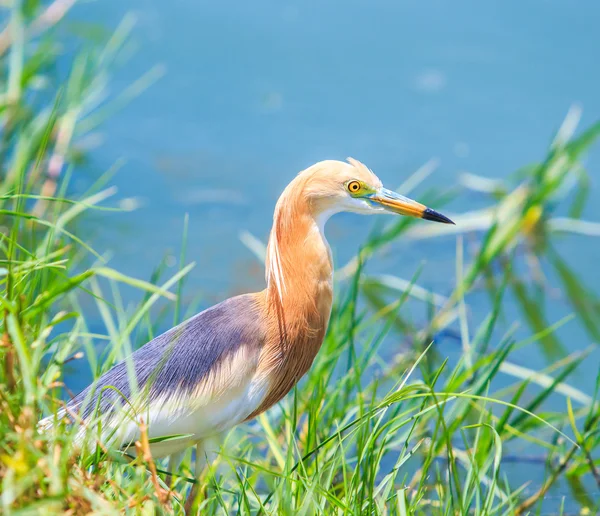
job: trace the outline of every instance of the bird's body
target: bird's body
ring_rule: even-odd
[[[222,432],[260,413],[279,401],[308,370],[320,347],[327,327],[332,303],[332,265],[327,244],[315,218],[307,211],[290,219],[287,203],[276,218],[280,225],[278,230],[288,238],[278,238],[276,258],[270,248],[267,266],[273,267],[268,287],[261,292],[234,297],[205,310],[138,349],[132,357],[141,398],[148,401],[146,418],[151,438],[169,435],[191,435],[189,439],[178,439],[150,445],[154,457],[170,454],[197,441]],[[121,362],[73,400],[73,406],[83,403],[92,388],[98,393],[106,386],[116,387],[103,393],[100,414],[119,414],[112,406],[131,394],[126,362]],[[123,443],[133,442],[137,437],[139,426],[135,419],[121,425],[119,439]],[[90,417],[95,409],[94,403],[87,403],[84,417]],[[274,277],[277,273],[281,279],[282,296]],[[149,392],[142,392],[147,384]]]
[[[360,162],[345,163],[336,161],[321,162],[300,173],[285,190],[277,203],[266,258],[267,288],[261,292],[234,297],[207,309],[141,347],[127,360],[118,364],[69,403],[71,410],[79,410],[82,420],[91,421],[97,418],[102,421],[103,437],[112,438],[118,447],[126,447],[139,439],[140,417],[147,423],[149,437],[181,436],[150,444],[154,458],[170,455],[255,417],[283,398],[309,369],[323,342],[331,311],[333,296],[333,266],[330,249],[324,234],[324,224],[332,214],[341,211],[370,212],[388,210],[444,222],[450,220],[421,205],[382,188],[380,180]],[[130,386],[130,371],[135,371],[137,390]]]

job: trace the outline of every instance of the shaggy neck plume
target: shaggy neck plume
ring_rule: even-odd
[[[308,370],[321,346],[326,332],[332,305],[332,277],[333,269],[329,248],[322,231],[323,219],[319,220],[320,212],[314,213],[301,188],[302,184],[298,178],[284,192],[278,201],[274,217],[274,222],[267,250],[266,265],[267,289],[260,294],[265,311],[267,331],[266,341],[259,361],[258,375],[267,380],[268,390],[262,405],[248,417],[253,417],[279,401],[298,381]]]
[[[320,211],[310,204],[306,197],[297,191],[304,186],[299,179],[287,188],[278,201],[275,211],[273,225],[268,245],[266,261],[267,295],[269,304],[276,304],[293,313],[299,309],[319,314],[322,309],[321,303],[323,295],[330,298],[332,285],[333,267],[330,250],[323,231],[329,213]]]

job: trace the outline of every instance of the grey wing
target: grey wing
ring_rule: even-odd
[[[109,416],[134,399],[142,400],[141,407],[167,400],[171,402],[187,398],[194,393],[204,392],[215,395],[227,390],[227,385],[242,381],[241,377],[252,373],[254,359],[258,357],[264,341],[264,328],[261,323],[260,310],[254,295],[243,295],[228,299],[202,312],[154,339],[133,353],[130,361],[135,371],[137,390],[131,384],[126,360],[116,365],[74,398],[68,405],[71,409],[77,409],[84,420],[96,414],[102,417]],[[248,359],[239,364],[232,363],[240,354]]]

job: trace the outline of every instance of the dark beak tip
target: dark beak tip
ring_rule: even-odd
[[[456,225],[452,220],[438,212],[427,207],[422,216],[423,219],[442,223]]]

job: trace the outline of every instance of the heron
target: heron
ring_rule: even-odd
[[[310,368],[323,342],[327,329],[333,301],[333,267],[332,254],[324,232],[325,224],[332,215],[342,211],[364,214],[391,213],[449,224],[454,224],[449,218],[394,191],[384,188],[379,178],[361,162],[349,157],[346,162],[334,160],[321,161],[300,172],[283,191],[276,204],[265,258],[266,288],[259,292],[232,297],[201,312],[150,341],[108,371],[67,403],[66,412],[78,414],[81,422],[100,421],[103,437],[110,435],[114,446],[135,452],[133,445],[140,436],[140,415],[144,416],[153,458],[181,456],[189,447],[196,446],[196,474],[201,475],[206,442],[240,424],[251,420],[277,403],[290,391]],[[160,436],[181,436],[160,441]]]

